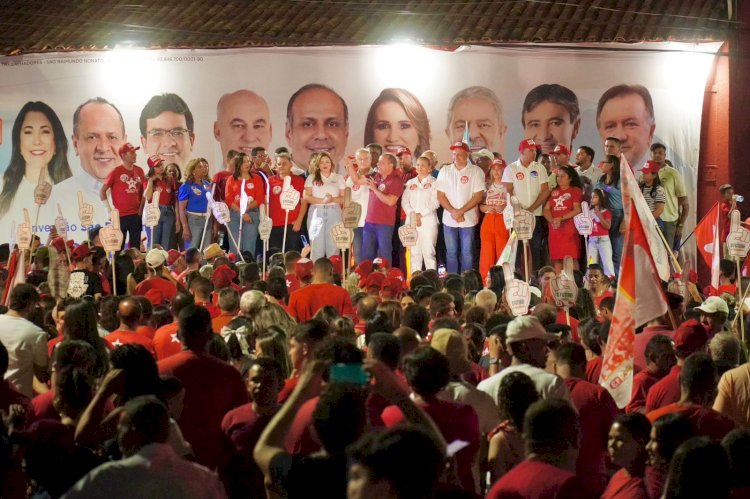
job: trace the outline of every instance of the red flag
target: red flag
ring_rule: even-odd
[[[603,356],[603,362],[599,383],[609,391],[620,408],[625,407],[631,399],[633,376],[635,329],[640,326],[666,313],[668,309],[667,302],[662,290],[659,275],[654,262],[647,237],[638,213],[631,201],[630,209],[629,230],[626,232],[612,322],[608,341]]]
[[[717,290],[719,286],[720,262],[720,251],[721,245],[719,237],[720,235],[720,219],[721,215],[719,203],[716,203],[696,226],[694,233],[695,235],[697,248],[706,263],[711,269],[711,287]]]

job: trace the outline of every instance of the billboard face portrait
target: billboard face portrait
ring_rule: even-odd
[[[617,85],[607,90],[600,98],[597,109],[597,126],[603,145],[607,137],[615,137],[621,141],[621,151],[633,168],[640,168],[646,160],[656,127],[654,115],[653,103],[649,90],[640,85]]]
[[[233,150],[250,155],[254,147],[262,147],[268,150],[272,139],[272,128],[268,106],[265,99],[250,90],[242,89],[235,92],[223,95],[217,105],[217,116],[213,129],[215,139],[220,143],[222,158],[226,158],[228,151]]]
[[[366,120],[363,144],[377,143],[381,145],[390,153],[397,154],[402,147],[407,147],[414,157],[418,157],[421,153],[430,149],[430,141],[431,135],[429,122],[426,111],[421,103],[412,93],[400,88],[388,88],[383,90],[370,107]]]
[[[127,141],[123,119],[118,109],[112,104],[101,98],[95,98],[84,103],[76,110],[74,117],[72,143],[77,156],[79,157],[82,170],[93,178],[104,181],[112,170],[122,163],[118,153],[119,148]]]
[[[143,109],[139,121],[142,146],[148,156],[158,155],[166,164],[175,163],[183,170],[190,159],[195,138],[193,131],[193,115],[184,100],[176,94],[169,93],[153,96]]]
[[[505,136],[507,129],[503,116],[501,102],[495,93],[488,88],[479,86],[465,88],[454,95],[449,104],[447,126],[445,132],[451,144],[462,140],[466,128],[468,125],[472,153],[486,148],[492,151],[504,154],[505,146]]]
[[[348,111],[345,101],[333,90],[323,85],[317,84],[309,84],[302,87],[290,98],[287,108],[287,118],[285,130],[285,135],[293,160],[305,170],[308,166],[312,155],[322,152],[330,154],[337,165],[345,153],[348,139]]]
[[[544,84],[536,87],[529,92],[525,98],[522,110],[522,125],[524,129],[524,138],[533,139],[537,144],[541,144],[543,153],[550,154],[558,144],[565,145],[568,149],[572,149],[572,144],[578,133],[581,121],[578,99],[574,92],[566,87],[556,84]]]

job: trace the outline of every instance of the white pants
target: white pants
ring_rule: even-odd
[[[609,236],[600,236],[596,237],[588,237],[588,256],[592,263],[599,263],[600,259],[603,272],[605,275],[610,277],[615,275],[612,257],[612,248]]]
[[[422,218],[420,227],[417,227],[418,236],[416,244],[409,249],[410,252],[411,272],[422,270],[423,262],[426,269],[437,270],[436,253],[436,244],[438,233],[438,225],[436,216],[433,214]]]
[[[310,235],[311,252],[309,258],[314,261],[322,257],[329,257],[340,253],[335,244],[330,232],[331,228],[335,225],[341,222],[341,209],[339,205],[311,205],[307,217],[308,234]],[[313,237],[313,233],[316,233],[316,237]],[[317,225],[316,229],[312,228]]]

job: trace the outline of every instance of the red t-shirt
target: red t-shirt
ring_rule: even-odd
[[[566,318],[565,310],[562,308],[558,308],[556,323],[561,324],[569,324],[571,328],[571,338],[573,342],[580,344],[580,338],[578,332],[578,327],[579,321],[570,315]]]
[[[448,444],[456,440],[461,440],[469,443],[469,445],[456,453],[457,469],[458,478],[463,488],[468,491],[477,492],[472,469],[473,465],[479,451],[480,441],[480,431],[477,413],[471,406],[442,400],[435,400],[425,404],[419,404],[433,420]],[[388,429],[405,421],[405,417],[398,407],[391,405],[382,412],[382,421]]]
[[[163,326],[155,332],[153,340],[153,345],[157,360],[162,360],[182,352],[182,344],[178,336],[178,322],[174,322]]]
[[[150,339],[151,340],[153,340],[155,334],[155,330],[151,327],[146,325],[145,325],[138,327],[136,330],[137,333],[142,335]]]
[[[609,231],[602,226],[599,219],[595,218],[593,210],[591,210],[592,218],[592,232],[591,236],[596,237],[609,236]],[[599,216],[602,220],[611,222],[611,213],[608,211],[610,210],[602,209]]]
[[[55,390],[53,388],[46,392],[36,396],[31,399],[31,404],[33,411],[32,420],[39,420],[43,419],[60,420],[60,415],[54,407],[53,403],[55,395]]]
[[[137,332],[122,330],[116,330],[109,334],[107,337],[114,347],[132,343],[138,344],[143,346],[153,355],[155,354],[152,340]]]
[[[672,338],[674,334],[672,330],[663,326],[655,326],[651,327],[645,327],[641,333],[635,335],[634,354],[634,364],[637,372],[646,369],[647,363],[645,356],[645,349],[650,340],[655,336],[660,334]]]
[[[369,195],[368,207],[365,222],[372,224],[378,224],[394,226],[396,221],[396,210],[401,206],[398,202],[391,207],[380,201],[371,188]],[[403,192],[404,184],[399,173],[395,170],[389,176],[384,178],[380,173],[376,174],[372,177],[375,183],[377,189],[385,194],[393,195],[400,198]]]
[[[171,301],[177,293],[177,288],[172,282],[160,277],[151,277],[146,279],[137,285],[134,295],[144,295],[152,289],[155,289],[161,293],[163,300]]]
[[[211,319],[215,319],[221,315],[221,311],[219,307],[210,302],[201,302],[195,301],[195,305],[203,307],[207,309],[210,315]]]
[[[309,455],[321,450],[321,445],[317,442],[313,436],[312,428],[313,422],[313,413],[320,398],[321,397],[317,396],[305,401],[296,414],[293,422],[286,437],[285,446],[288,452],[295,454]]]
[[[213,197],[217,201],[225,201],[225,191],[227,178],[232,177],[232,172],[226,170],[222,170],[224,171],[217,172],[212,179],[212,183],[216,184]]]
[[[184,408],[178,422],[186,440],[190,442],[194,450],[196,461],[210,468],[214,468],[218,462],[222,439],[221,422],[227,412],[248,402],[248,395],[242,377],[236,369],[222,361],[206,353],[198,353],[191,351],[183,351],[157,363],[160,375],[171,375],[177,377],[183,384],[185,391]]]
[[[614,296],[612,292],[608,290],[598,297],[592,297],[596,307],[597,311],[600,309],[601,305],[601,301],[606,298]]]
[[[277,397],[277,401],[282,404],[286,401],[293,391],[297,384],[299,380],[299,376],[295,375],[285,380],[284,385],[279,393]]]
[[[143,170],[134,164],[132,170],[128,170],[124,166],[120,165],[113,170],[108,176],[104,184],[111,189],[112,203],[119,212],[120,216],[126,216],[140,213],[140,207],[143,196],[143,184],[145,176]]]
[[[176,201],[177,189],[172,179],[167,180],[155,178],[153,182],[153,187],[154,191],[159,193],[158,200],[159,198],[158,204],[161,206],[174,206]],[[144,193],[147,187],[148,180],[144,179],[143,185]],[[151,199],[148,200],[150,203]]]
[[[586,380],[591,383],[598,384],[602,367],[603,356],[598,356],[588,361],[586,368]]]
[[[613,475],[600,499],[649,499],[644,477],[631,476],[625,469],[620,469]]]
[[[265,203],[265,190],[263,180],[259,175],[251,174],[249,179],[245,179],[245,191],[249,197],[259,205]],[[238,209],[240,201],[240,193],[243,179],[239,178],[235,179],[232,175],[226,179],[225,194],[225,201],[230,208]]]
[[[693,429],[694,435],[699,436],[706,436],[712,439],[719,441],[728,433],[736,427],[735,421],[715,411],[711,408],[697,405],[689,405],[678,403],[673,403],[647,413],[648,419],[653,423],[663,415],[674,413],[683,413],[690,419]]]
[[[607,472],[605,464],[605,457],[607,453],[607,447],[608,433],[615,417],[619,411],[612,397],[606,389],[599,385],[577,378],[569,378],[564,381],[570,392],[572,403],[578,411],[580,416],[582,434],[577,466],[577,475],[585,486],[592,494],[599,495],[605,488],[607,481]]]
[[[290,297],[288,309],[291,316],[299,323],[312,319],[321,307],[330,305],[337,309],[340,315],[352,316],[353,312],[349,294],[344,288],[328,283],[319,283],[317,284],[311,284],[292,293]]]
[[[720,205],[720,218],[719,222],[720,228],[720,241],[725,242],[729,232],[731,224],[730,221],[730,215],[732,208],[732,204],[730,203],[722,202]]]
[[[661,499],[666,483],[668,475],[668,463],[667,465],[653,466],[648,466],[646,470],[646,486],[650,499]]]
[[[681,396],[681,392],[679,378],[682,367],[678,365],[674,365],[668,374],[652,386],[648,393],[646,401],[646,412],[648,413],[665,406],[678,402]]]
[[[582,492],[582,485],[575,475],[557,467],[543,462],[526,460],[513,468],[494,484],[487,495],[487,499],[521,498],[528,499],[580,499],[585,496]]]
[[[554,260],[560,260],[567,256],[577,258],[580,250],[578,234],[572,218],[561,221],[559,228],[553,228],[550,224],[549,235],[549,242],[550,258]],[[575,187],[571,187],[567,189],[558,188],[553,189],[547,202],[547,206],[551,211],[552,218],[559,218],[572,212],[576,203],[580,204],[583,199],[583,194],[580,188]]]
[[[633,380],[632,393],[630,402],[625,406],[625,412],[630,413],[639,412],[640,409],[645,408],[648,391],[661,379],[645,369],[635,374]]]
[[[287,291],[290,296],[294,292],[300,289],[300,285],[299,281],[294,273],[289,273],[285,275]]]
[[[280,202],[280,197],[283,187],[283,183],[284,179],[277,174],[269,178],[270,190],[270,198],[268,201],[269,215],[272,220],[273,227],[283,226],[286,218],[286,211],[282,209]],[[288,224],[291,224],[295,222],[299,214],[300,210],[302,196],[304,192],[304,186],[305,180],[300,176],[291,174],[291,186],[300,193],[300,200],[295,209],[289,212]]]

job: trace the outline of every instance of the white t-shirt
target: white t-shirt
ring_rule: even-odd
[[[596,183],[602,175],[601,169],[600,171],[599,168],[592,165],[587,170],[583,171],[577,166],[576,171],[579,175],[579,176],[588,178],[591,182],[592,187]]]
[[[480,382],[477,387],[481,391],[487,393],[499,407],[499,389],[503,377],[512,372],[521,372],[529,376],[534,383],[537,391],[542,399],[558,398],[566,400],[570,400],[570,393],[562,378],[549,373],[542,369],[528,364],[520,364],[513,366],[509,366],[498,373]]]
[[[369,201],[369,187],[365,185],[355,184],[354,183],[351,177],[347,177],[345,183],[346,187],[351,187],[351,199],[352,201],[360,204],[362,209],[358,227],[364,227]]]
[[[332,173],[327,177],[321,175],[322,182],[316,182],[313,175],[308,176],[305,182],[305,188],[311,188],[312,197],[324,198],[328,193],[333,197],[337,197],[341,195],[341,191],[345,189],[345,182],[343,177],[337,173]],[[326,203],[326,205],[333,205],[339,203]]]
[[[33,397],[33,388],[34,366],[46,367],[48,363],[47,346],[47,340],[45,332],[26,319],[6,315],[0,315],[0,340],[9,352],[9,367],[4,379],[15,385],[18,391],[29,397]]]
[[[420,182],[418,177],[412,178],[406,183],[402,197],[402,207],[408,219],[411,211],[423,216],[423,220],[428,217],[435,218],[435,222],[437,222],[435,214],[439,205],[437,198],[436,182],[434,177],[428,175]]]
[[[485,175],[481,168],[470,163],[460,170],[453,164],[444,167],[440,170],[436,183],[437,190],[444,193],[453,207],[458,209],[465,205],[475,192],[485,192]],[[457,222],[447,210],[443,212],[443,223],[447,226],[464,228],[476,226],[478,222],[478,205],[464,214],[464,222]]]
[[[527,168],[521,165],[520,160],[507,165],[503,173],[502,183],[513,183],[513,195],[517,197],[522,207],[526,209],[534,203],[540,193],[542,184],[549,183],[549,179],[545,167],[540,163],[532,161]],[[534,210],[534,216],[542,216],[544,202]]]

